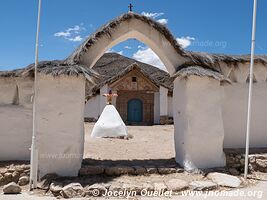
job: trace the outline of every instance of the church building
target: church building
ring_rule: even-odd
[[[172,94],[173,84],[169,74],[166,72],[158,68],[115,53],[105,53],[98,61],[92,69],[99,73],[101,77],[93,88],[87,89],[86,93],[85,120],[88,121],[96,121],[106,105],[106,99],[103,95],[111,89],[113,93],[118,94],[118,97],[114,98],[112,103],[116,108],[120,114],[123,120],[126,124],[139,125],[166,124],[172,122],[173,115],[172,112]]]

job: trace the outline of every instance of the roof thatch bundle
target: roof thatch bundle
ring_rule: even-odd
[[[37,69],[38,73],[48,74],[54,76],[64,75],[69,76],[74,76],[83,75],[90,83],[95,84],[95,80],[100,77],[100,75],[92,69],[86,67],[81,65],[68,65],[63,61],[57,60],[53,60],[55,61],[43,61],[38,63],[38,65]],[[3,77],[16,77],[20,76],[25,77],[34,77],[34,64],[31,64],[25,68],[11,71],[1,72],[0,71],[0,76]]]
[[[4,71],[0,71],[0,77],[18,77],[20,74],[21,76],[21,74],[24,69],[14,69],[16,70]]]
[[[91,96],[97,93],[101,87],[102,87],[106,84],[109,84],[117,80],[124,75],[136,67],[141,71],[143,75],[150,79],[155,85],[165,87],[172,91],[173,87],[173,81],[168,73],[156,67],[135,60],[121,55],[117,53],[105,53],[97,62],[92,69],[102,76],[96,80],[96,84],[92,91],[87,91],[87,95]]]
[[[192,52],[188,51],[187,54],[187,55],[190,59],[191,64],[200,65],[204,67],[214,68],[215,69],[219,71],[220,71],[220,67],[219,63],[222,62],[223,62],[229,65],[230,64],[236,65],[239,63],[243,63],[250,62],[250,55],[235,55],[217,54],[213,54],[202,52]],[[262,63],[263,65],[267,65],[267,55],[256,55],[254,59],[254,62],[257,63]]]
[[[109,22],[105,25],[100,28],[93,34],[82,43],[66,60],[67,63],[79,63],[80,57],[98,40],[105,35],[106,35],[110,36],[111,34],[117,26],[119,26],[122,22],[127,21],[133,19],[137,19],[142,21],[146,23],[150,26],[154,28],[158,31],[165,36],[166,39],[170,42],[177,52],[178,54],[186,56],[187,55],[185,52],[178,43],[174,36],[171,33],[166,26],[156,21],[151,18],[135,13],[130,12],[125,14],[124,14]]]
[[[209,77],[215,79],[219,81],[231,83],[230,79],[227,78],[223,75],[222,74],[211,69],[200,67],[202,66],[191,66],[180,69],[171,77],[174,79],[177,77],[187,78],[188,76],[193,75],[199,76],[202,77],[204,76]]]

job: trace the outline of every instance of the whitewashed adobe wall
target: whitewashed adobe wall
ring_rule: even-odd
[[[93,97],[88,100],[85,105],[84,117],[89,118],[91,118],[98,119],[100,115],[100,95],[97,95]]]
[[[159,88],[160,94],[160,116],[167,116],[168,114],[168,89],[164,87],[160,86],[160,90]]]
[[[154,124],[159,124],[160,122],[160,94],[159,92],[155,92],[154,95]]]
[[[222,109],[223,113],[223,120],[225,133],[224,146],[226,148],[244,148],[245,146],[247,111],[248,88],[248,84],[246,81],[248,77],[249,71],[249,63],[245,64],[240,64],[233,69],[235,69],[232,73],[230,77],[234,82],[230,85],[223,85],[224,90],[223,105]],[[267,147],[267,136],[266,132],[267,128],[266,118],[267,108],[267,85],[266,81],[267,75],[267,66],[258,63],[254,67],[254,74],[256,81],[253,85],[252,109],[251,128],[250,147]]]
[[[168,115],[169,117],[173,117],[173,97],[172,96],[168,96]]]
[[[53,77],[49,75],[38,75],[38,91],[36,99],[37,103],[36,117],[37,135],[37,146],[39,153],[39,172],[41,177],[48,173],[56,173],[63,176],[76,176],[81,166],[83,156],[84,138],[84,128],[83,124],[84,118],[85,83],[85,79],[81,76],[77,77],[65,76],[61,76]]]
[[[33,80],[30,78],[12,78],[8,77],[4,78],[0,77],[0,160],[29,160],[30,156],[30,150],[32,130],[32,103],[31,101]]]
[[[104,96],[103,95],[108,93],[108,86],[107,84],[105,85],[101,88],[100,89],[100,106],[99,113],[101,114],[103,110],[107,104],[107,98]]]
[[[174,118],[176,161],[187,169],[190,170],[197,168],[207,168],[225,166],[225,157],[223,151],[224,131],[222,118],[221,105],[222,92],[219,81],[206,77],[200,77],[191,75],[186,79],[176,78],[174,82],[174,94],[173,101],[175,102],[173,105]]]

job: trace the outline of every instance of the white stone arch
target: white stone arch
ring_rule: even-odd
[[[158,55],[165,65],[170,74],[174,79],[173,100],[174,126],[176,161],[187,169],[214,167],[225,166],[225,158],[223,152],[223,138],[224,134],[222,117],[221,116],[221,99],[222,91],[220,82],[225,80],[222,74],[197,66],[181,68],[176,73],[176,69],[190,60],[190,54],[181,49],[175,38],[171,34],[166,27],[144,16],[132,13],[128,13],[110,22],[99,30],[85,41],[76,51],[64,61],[64,65],[71,66],[76,66],[83,65],[91,68],[107,49],[121,42],[130,38],[135,38],[146,44]],[[39,155],[39,171],[41,176],[47,173],[55,173],[66,176],[76,176],[81,166],[84,144],[83,113],[85,94],[85,81],[84,77],[78,76],[73,77],[59,76],[55,78],[50,75],[43,75],[39,77],[38,85],[37,106],[37,143]],[[65,159],[65,154],[71,156]],[[207,140],[211,145],[205,144]],[[72,123],[66,123],[67,120]]]
[[[110,22],[104,26],[96,32],[90,37],[69,57],[69,61],[76,62],[85,65],[92,68],[97,61],[107,50],[116,45],[126,40],[131,39],[136,39],[145,44],[153,50],[158,56],[164,64],[168,72],[172,75],[176,72],[176,68],[182,64],[186,61],[186,54],[166,27],[155,21],[149,18],[133,13],[128,13]]]

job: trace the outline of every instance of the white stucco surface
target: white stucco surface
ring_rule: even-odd
[[[160,86],[159,93],[160,91],[160,116],[167,116],[168,114],[168,89],[164,87]]]
[[[154,95],[154,124],[159,124],[160,122],[160,94],[159,92],[155,92]]]
[[[88,100],[85,105],[84,116],[90,118],[98,119],[100,115],[100,95],[97,95],[93,97]]]
[[[84,112],[85,86],[84,77],[59,76],[55,77],[48,75],[38,75],[38,91],[36,99],[37,105],[36,115],[37,137],[37,148],[39,152],[39,172],[41,177],[48,173],[56,173],[63,176],[76,176],[80,168],[83,155],[84,137],[84,126],[83,128]]]
[[[173,97],[172,96],[168,96],[168,115],[169,117],[173,117]]]
[[[176,161],[189,170],[197,168],[202,168],[219,167],[225,165],[225,157],[223,151],[224,130],[222,120],[221,104],[222,92],[220,87],[220,83],[216,80],[205,77],[191,76],[186,79],[188,80],[177,78],[174,82],[174,102],[173,106],[174,114],[175,140],[176,156]]]
[[[0,160],[29,160],[30,156],[30,152],[29,149],[31,144],[32,126],[32,104],[30,100],[32,93],[32,79],[23,78],[0,78]],[[13,104],[16,97],[16,105]]]
[[[222,106],[224,129],[225,133],[224,146],[226,148],[244,148],[245,146],[246,129],[247,111],[248,88],[248,84],[233,83],[232,85],[225,85],[224,87],[223,108]],[[251,126],[250,147],[267,147],[267,125],[266,121],[267,105],[267,94],[266,85],[265,81],[260,83],[254,83],[253,87],[252,108]]]
[[[98,120],[94,126],[91,135],[91,137],[98,138],[110,137],[114,137],[114,138],[127,136],[127,128],[116,109],[113,105],[106,105]]]
[[[100,114],[101,114],[107,103],[107,98],[104,96],[103,95],[108,93],[108,86],[107,84],[105,85],[101,88],[100,89],[100,98],[99,96],[100,100],[99,113]]]
[[[0,105],[11,104],[13,103],[14,95],[15,97],[16,86],[16,82],[14,78],[0,78],[0,94],[1,96],[0,101]]]
[[[32,109],[28,108],[18,105],[6,105],[4,106],[0,106],[1,131],[0,132],[1,135],[0,140],[0,160],[29,160],[30,156],[30,151],[29,149],[31,144],[32,126]]]

